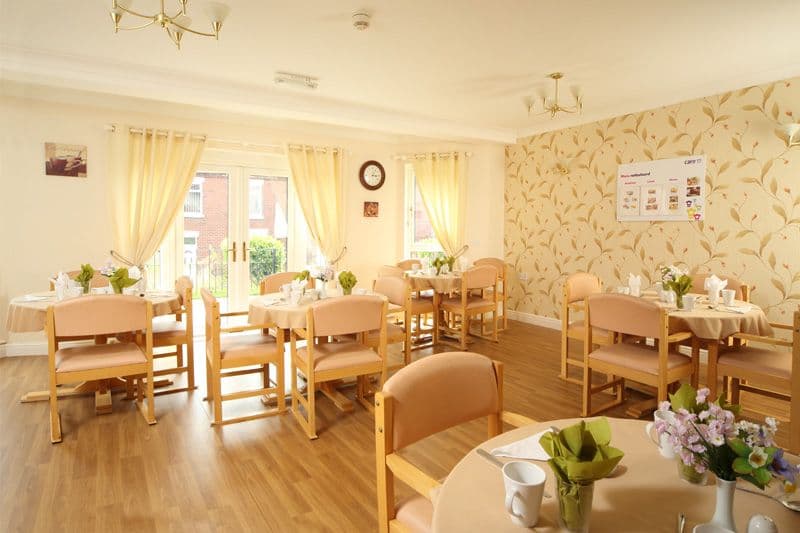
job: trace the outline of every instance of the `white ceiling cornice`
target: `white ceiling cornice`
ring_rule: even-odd
[[[0,78],[10,81],[43,85],[205,107],[212,109],[269,118],[301,121],[368,130],[385,133],[458,141],[476,141],[507,144],[516,142],[516,132],[511,129],[482,127],[355,104],[263,86],[225,82],[215,78],[88,58],[0,45]]]

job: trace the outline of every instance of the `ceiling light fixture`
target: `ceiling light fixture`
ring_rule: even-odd
[[[311,76],[284,72],[276,72],[274,79],[275,84],[282,85],[291,85],[314,90],[318,88],[319,84],[319,79]]]
[[[582,95],[578,94],[574,94],[575,102],[573,106],[563,106],[559,104],[559,82],[565,75],[560,72],[555,72],[548,75],[547,77],[553,80],[555,85],[554,94],[552,98],[542,97],[541,100],[542,111],[534,112],[536,108],[536,101],[533,97],[529,97],[526,101],[527,108],[529,116],[534,115],[540,115],[549,114],[552,119],[559,113],[576,113],[580,114],[582,111]]]
[[[352,16],[353,24],[354,28],[359,31],[363,31],[368,29],[370,25],[370,14],[364,11],[355,12]]]
[[[165,29],[169,37],[180,50],[183,34],[187,32],[197,35],[218,38],[223,23],[229,12],[229,7],[221,2],[207,2],[207,14],[210,19],[212,31],[208,33],[191,29],[192,19],[187,16],[187,6],[190,0],[177,0],[177,12],[173,15],[168,15],[165,9],[165,0],[159,0],[160,6],[160,11],[152,15],[144,14],[130,9],[132,0],[112,0],[110,15],[114,25],[115,34],[122,30],[128,31],[141,29],[157,23]],[[124,14],[126,14],[150,21],[137,26],[122,27],[120,23]]]

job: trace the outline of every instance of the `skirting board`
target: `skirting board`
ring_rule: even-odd
[[[508,310],[508,315],[509,319],[518,321],[550,329],[561,330],[561,320],[556,318],[521,312],[514,310]],[[707,364],[707,350],[701,348],[700,353],[700,360],[701,364]],[[678,351],[685,355],[691,355],[691,348],[687,346],[681,346]]]

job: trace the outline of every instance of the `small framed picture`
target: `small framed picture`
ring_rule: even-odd
[[[379,202],[364,202],[363,211],[363,217],[378,217],[379,213]]]
[[[72,145],[46,142],[45,145],[45,167],[46,175],[51,176],[78,177],[87,177],[87,147],[80,145]]]

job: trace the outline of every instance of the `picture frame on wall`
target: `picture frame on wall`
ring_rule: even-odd
[[[87,177],[87,147],[84,145],[76,145],[47,142],[45,144],[45,174],[49,176],[78,177],[84,178]]]
[[[363,217],[379,217],[379,202],[365,201],[363,208]]]

